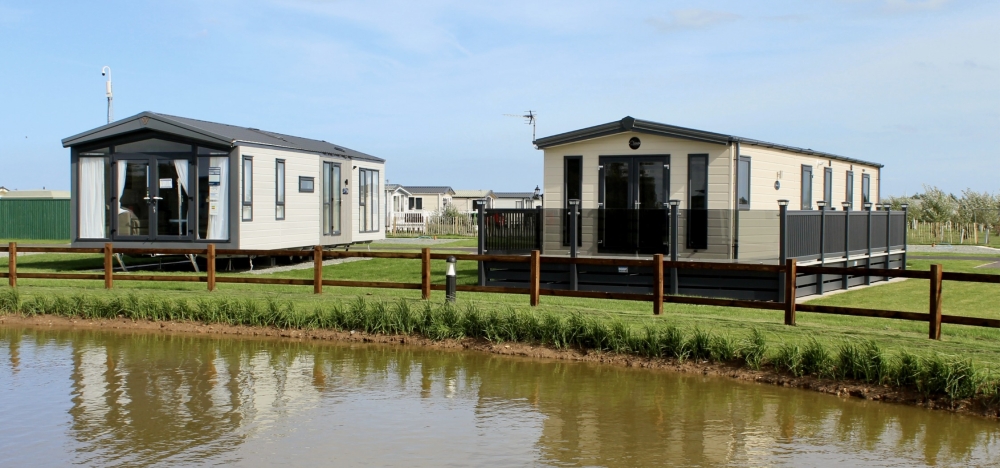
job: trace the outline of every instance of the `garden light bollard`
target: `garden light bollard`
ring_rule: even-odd
[[[568,199],[569,209],[569,216],[568,231],[570,254],[570,258],[577,258],[578,254],[579,233],[578,228],[579,218],[578,220],[580,200],[576,199]],[[578,290],[578,266],[574,263],[569,264],[570,278],[570,289],[574,291]]]
[[[669,200],[670,210],[670,262],[675,266],[677,261],[678,237],[678,217],[680,200],[674,199]],[[670,295],[679,295],[679,286],[678,271],[676,267],[672,266],[670,270]]]
[[[455,264],[456,266],[456,258],[453,256],[448,256],[447,261],[448,266],[446,273],[446,301],[453,303],[456,301],[456,291],[457,281]]]

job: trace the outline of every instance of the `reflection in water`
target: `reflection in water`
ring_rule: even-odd
[[[996,422],[901,406],[853,401],[807,392],[707,378],[585,364],[511,359],[472,353],[437,352],[398,347],[360,346],[71,331],[0,330],[0,393],[3,420],[14,423],[0,425],[0,465],[59,464],[239,463],[244,465],[287,464],[466,464],[519,465],[531,464],[631,466],[663,464],[704,465],[871,465],[956,464],[991,465],[1000,462]]]

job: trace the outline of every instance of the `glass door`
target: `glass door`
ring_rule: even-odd
[[[142,155],[126,155],[116,160],[118,209],[115,238],[126,240],[171,240],[190,239],[192,232],[190,206],[192,202],[190,164],[189,159],[164,159]]]
[[[669,183],[669,158],[665,156],[647,156],[643,157],[600,157],[599,181],[598,252],[605,253],[640,254],[666,253],[669,245],[668,228],[668,207],[667,198]]]
[[[330,236],[341,235],[342,184],[341,186],[341,168],[340,164],[329,162],[323,162],[323,169],[322,179],[323,185],[323,234]]]

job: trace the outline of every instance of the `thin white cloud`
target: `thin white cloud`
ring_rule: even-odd
[[[684,9],[671,12],[668,19],[658,18],[650,18],[645,21],[657,30],[664,33],[670,33],[687,30],[705,29],[719,24],[739,20],[742,16],[729,12],[713,11],[697,9]]]

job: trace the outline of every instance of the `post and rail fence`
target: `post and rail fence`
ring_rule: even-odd
[[[14,242],[0,248],[9,255],[8,272],[0,272],[0,277],[6,277],[10,286],[16,288],[20,279],[103,280],[106,289],[113,289],[115,281],[206,282],[209,291],[216,290],[216,283],[290,285],[313,286],[315,294],[322,294],[324,286],[421,290],[422,299],[430,299],[432,291],[444,291],[446,284],[432,284],[430,265],[433,260],[447,260],[450,256],[459,261],[527,263],[531,273],[529,284],[525,287],[458,285],[456,291],[508,294],[528,294],[531,306],[538,306],[542,295],[585,298],[642,301],[653,301],[653,312],[659,314],[663,312],[663,303],[688,304],[783,311],[785,325],[795,325],[797,311],[838,315],[886,318],[928,322],[930,339],[940,339],[942,323],[993,328],[1000,328],[1000,319],[992,319],[942,314],[942,281],[1000,284],[1000,275],[944,272],[940,265],[933,265],[930,271],[852,267],[800,266],[794,258],[781,265],[742,264],[664,260],[662,254],[649,259],[590,258],[548,257],[533,249],[530,255],[435,254],[427,247],[419,253],[326,251],[320,245],[311,250],[257,250],[217,249],[213,244],[201,249],[182,249],[114,248],[110,243],[101,248],[19,247]],[[722,272],[753,272],[780,273],[791,286],[799,275],[854,275],[909,278],[930,280],[930,306],[927,313],[804,304],[796,304],[793,287],[785,286],[784,297],[776,301],[745,300],[665,294],[665,272],[672,269],[695,269]],[[654,291],[649,294],[625,292],[559,290],[541,288],[542,264],[573,265],[612,265],[618,267],[642,267],[651,270]],[[376,258],[421,260],[421,283],[338,280],[323,279],[323,258]],[[216,255],[313,257],[314,279],[274,278],[238,276],[216,276]],[[207,270],[205,275],[177,275],[115,274],[111,257],[116,253],[134,255],[205,255]],[[17,257],[19,253],[79,253],[104,254],[104,269],[103,273],[54,273],[18,272]]]

